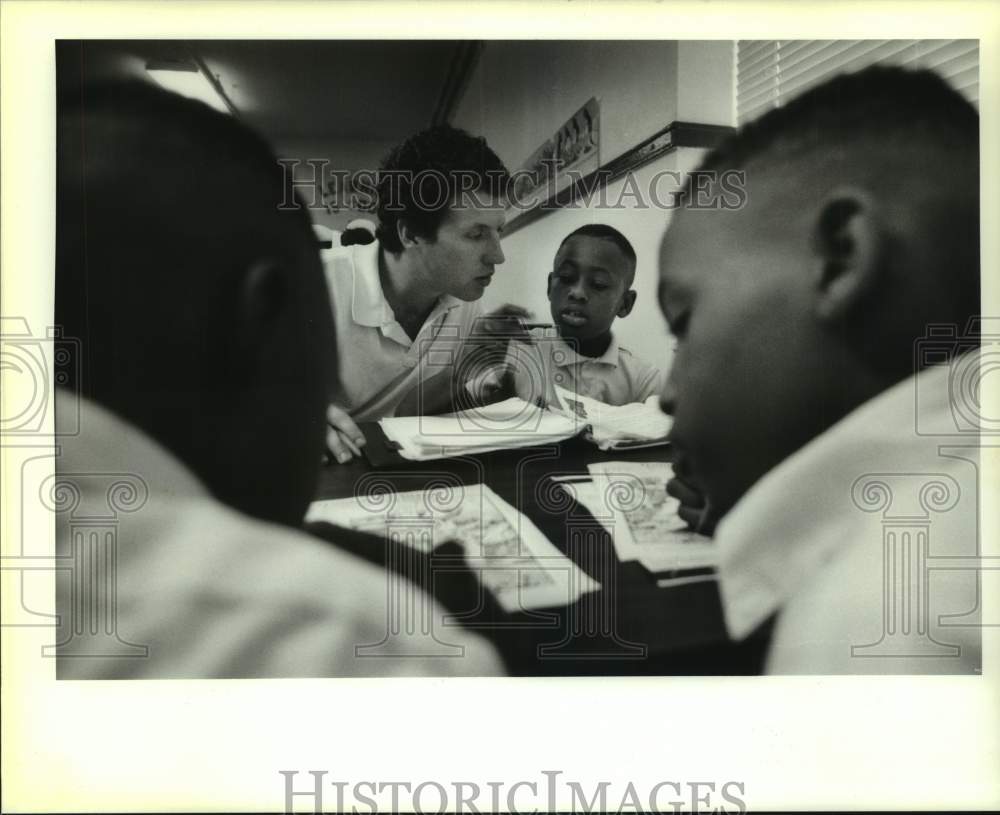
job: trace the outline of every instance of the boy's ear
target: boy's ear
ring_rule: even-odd
[[[261,348],[271,340],[276,327],[288,305],[289,297],[289,278],[283,265],[275,259],[258,259],[251,264],[240,277],[235,299],[236,312],[231,331],[235,342],[236,358],[232,363],[250,369],[257,363]]]
[[[617,313],[618,318],[622,318],[627,317],[633,309],[637,295],[635,289],[628,289],[623,296],[622,303]]]
[[[835,190],[820,205],[813,235],[813,246],[816,264],[816,309],[821,320],[837,320],[847,315],[873,291],[884,270],[882,260],[885,235],[879,222],[876,203],[870,194],[860,189],[843,187]]]
[[[547,279],[547,283],[546,290],[547,296],[550,296],[552,287],[555,280],[555,271],[548,273]]]

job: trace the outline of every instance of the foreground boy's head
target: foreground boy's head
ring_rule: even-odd
[[[611,325],[616,317],[626,317],[631,311],[637,295],[631,287],[634,280],[636,261],[634,249],[626,238],[614,228],[601,224],[591,224],[579,228],[565,238],[557,251],[548,281],[548,293],[552,318],[562,336],[583,340],[596,338],[609,333]]]
[[[768,470],[862,403],[913,372],[913,345],[931,323],[965,324],[979,309],[978,115],[972,106],[933,73],[878,68],[835,78],[743,128],[706,158],[702,171],[745,170],[746,204],[739,210],[679,208],[661,248],[660,304],[678,342],[663,405],[675,417],[672,434],[681,469],[721,516]]]
[[[299,523],[314,490],[324,439],[327,378],[334,344],[328,298],[315,239],[305,209],[281,210],[281,170],[268,146],[242,124],[201,104],[137,83],[78,88],[60,101],[58,115],[56,316],[67,336],[80,338],[83,357],[81,391],[151,435],[185,463],[218,498],[246,512],[277,521]]]

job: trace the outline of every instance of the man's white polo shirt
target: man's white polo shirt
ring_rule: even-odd
[[[393,415],[413,415],[428,412],[427,405],[441,406],[450,390],[451,372],[460,348],[482,311],[478,302],[465,302],[448,295],[442,296],[434,307],[415,339],[411,340],[398,322],[383,293],[378,269],[379,243],[341,247],[334,239],[334,248],[322,252],[332,304],[337,342],[338,380],[332,403],[347,410],[355,421],[370,421]],[[421,397],[416,386],[423,382]]]

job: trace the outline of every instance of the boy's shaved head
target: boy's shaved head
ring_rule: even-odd
[[[862,403],[913,372],[914,344],[932,323],[954,323],[963,328],[979,309],[978,115],[972,106],[935,74],[876,67],[829,81],[746,126],[707,156],[699,171],[744,171],[746,204],[737,210],[679,207],[661,248],[661,305],[679,341],[664,404],[676,416],[673,433],[681,464],[722,514],[765,472]]]
[[[593,237],[609,241],[619,248],[628,261],[627,272],[625,279],[625,288],[630,289],[634,281],[637,259],[635,251],[629,240],[618,230],[608,225],[595,223],[582,226],[569,233],[561,242],[556,253],[572,238],[576,236]]]
[[[552,318],[563,338],[596,345],[600,341],[610,342],[610,330],[614,319],[629,316],[637,295],[631,287],[635,277],[636,257],[632,244],[617,230],[605,224],[587,224],[568,234],[559,245],[553,263],[553,269],[548,278],[547,290]]]
[[[67,336],[81,339],[82,379],[74,387],[149,433],[188,465],[219,498],[245,511],[274,520],[299,522],[315,485],[317,463],[322,452],[333,338],[328,297],[308,213],[303,209],[279,209],[283,199],[282,171],[268,145],[243,124],[204,105],[138,82],[80,86],[61,98],[58,106],[56,316]]]
[[[731,168],[745,171],[749,205],[758,215],[766,208],[775,231],[783,229],[788,216],[835,189],[854,188],[876,199],[887,248],[880,261],[888,265],[885,284],[895,287],[892,296],[884,298],[883,305],[890,306],[879,318],[912,316],[905,324],[894,319],[883,324],[881,346],[896,353],[894,360],[881,353],[875,361],[901,376],[911,373],[909,352],[891,336],[902,337],[905,344],[930,321],[961,323],[980,312],[979,231],[979,115],[973,106],[935,73],[891,67],[873,67],[861,72],[841,75],[752,121],[705,157],[700,171],[721,171]]]
[[[703,161],[702,168],[747,167],[753,159],[769,159],[781,162],[806,155],[836,149],[840,158],[846,157],[845,151],[864,142],[888,153],[905,144],[923,143],[939,147],[950,145],[960,148],[978,142],[978,115],[974,107],[935,73],[891,67],[873,67],[861,72],[840,75],[750,122],[710,152]]]

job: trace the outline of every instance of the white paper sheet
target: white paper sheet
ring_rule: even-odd
[[[379,424],[387,437],[399,446],[401,457],[418,461],[559,442],[575,435],[584,427],[582,423],[564,415],[535,406],[516,397],[495,404],[441,416],[395,417],[380,420]]]
[[[483,484],[393,493],[369,501],[363,497],[318,501],[311,504],[306,520],[327,522],[383,537],[388,536],[425,551],[452,539],[462,545],[470,568],[477,572],[482,583],[507,612],[568,605],[585,593],[600,588],[598,584],[551,544],[530,520]]]
[[[716,566],[718,561],[717,548],[711,539],[691,531],[677,513],[679,502],[666,493],[666,483],[674,475],[670,464],[657,462],[603,462],[589,465],[592,482],[561,483],[562,488],[586,507],[611,535],[618,557],[624,561],[639,561],[653,573]]]
[[[609,405],[592,398],[580,395],[555,385],[562,412],[590,425],[588,437],[602,449],[613,449],[616,444],[642,442],[647,444],[664,443],[672,425],[672,419],[661,411],[654,397],[644,403],[632,403],[620,406]]]

